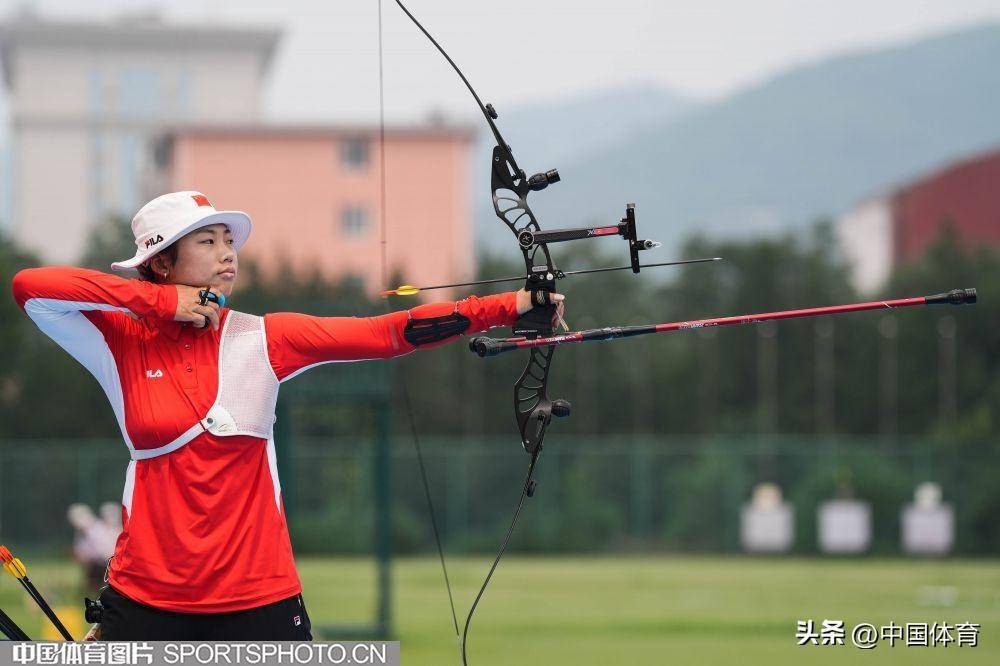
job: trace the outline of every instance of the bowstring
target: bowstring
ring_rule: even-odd
[[[408,417],[426,499],[428,504],[436,545],[448,593],[454,628],[458,640],[461,663],[467,666],[467,641],[474,614],[508,546],[528,495],[528,490],[540,451],[540,447],[532,454],[525,479],[507,531],[493,562],[476,595],[460,632],[451,588],[425,466],[423,459],[405,375],[400,371],[400,382],[404,405]],[[381,191],[382,203],[381,212],[382,276],[384,288],[388,288],[386,241],[386,205],[384,93],[382,0],[378,0],[379,20],[379,78]],[[397,4],[438,49],[459,75],[477,101],[500,146],[506,146],[472,86],[451,58],[400,0],[396,0]]]
[[[462,658],[464,663],[464,640],[460,634],[454,600],[447,569],[434,505],[413,411],[412,404],[405,373],[405,366],[400,364],[398,374],[405,412],[408,420],[412,439],[417,456],[419,470],[430,517],[435,542],[446,586],[456,639],[461,642]],[[378,0],[378,37],[379,119],[380,208],[380,243],[381,277],[383,289],[388,289],[387,232],[386,211],[387,191],[385,137],[384,71],[383,36],[383,11],[382,0]],[[390,310],[388,299],[385,300],[386,310]]]

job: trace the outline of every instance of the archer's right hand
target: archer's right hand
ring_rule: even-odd
[[[204,328],[210,324],[214,330],[218,330],[220,322],[219,305],[209,300],[205,305],[201,305],[200,293],[206,287],[193,287],[185,285],[175,284],[178,296],[178,301],[174,319],[176,321],[191,323],[196,328]],[[213,288],[208,290],[217,294],[221,292]]]

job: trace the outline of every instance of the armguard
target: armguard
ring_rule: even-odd
[[[444,316],[420,318],[410,318],[404,330],[404,338],[415,347],[445,340],[462,334],[470,328],[471,320],[458,312],[454,312]]]

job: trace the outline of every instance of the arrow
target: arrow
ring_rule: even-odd
[[[12,576],[19,581],[24,588],[64,638],[67,642],[75,640],[46,601],[28,577],[25,565],[18,558],[14,557],[7,547],[0,545],[0,559],[3,563],[3,568]]]
[[[522,281],[526,279],[523,275],[467,282],[420,287],[411,285],[402,285],[397,288],[380,292],[380,296],[384,298],[390,296],[407,296],[414,295],[422,291],[426,291],[449,288],[508,282]],[[555,271],[555,279],[561,279],[567,276],[624,270],[633,270],[631,265],[607,267],[569,271]],[[640,265],[640,268],[647,268],[722,261],[722,257],[711,257],[713,258],[692,259]]]
[[[11,640],[26,641],[30,639],[24,631],[0,608],[0,631]]]

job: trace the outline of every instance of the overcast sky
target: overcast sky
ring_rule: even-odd
[[[615,0],[409,0],[408,7],[442,43],[487,101],[494,101],[499,109],[636,83],[653,83],[699,98],[716,98],[800,64],[861,48],[874,48],[985,21],[1000,21],[1000,0],[729,0],[725,1]],[[31,2],[0,0],[0,11],[5,15],[26,4],[47,17],[106,19],[121,13],[157,9],[168,20],[218,24],[269,24],[284,27],[285,35],[273,65],[267,89],[267,111],[270,118],[327,121],[377,118],[378,0],[172,0],[160,3],[120,0],[85,3],[78,0],[42,0]],[[431,109],[466,118],[474,110],[460,82],[422,34],[406,18],[392,0],[383,0],[387,114],[392,119],[421,117]]]

